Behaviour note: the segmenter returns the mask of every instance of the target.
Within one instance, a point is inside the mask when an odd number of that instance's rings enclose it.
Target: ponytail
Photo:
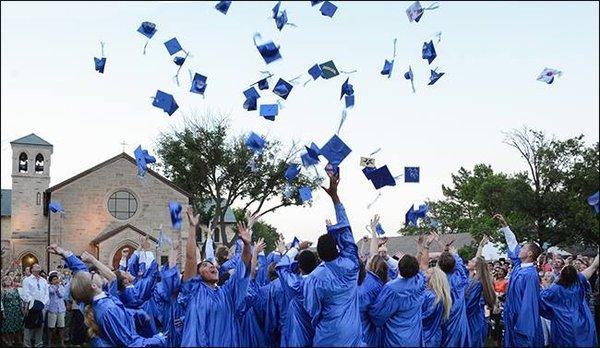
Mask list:
[[[449,317],[452,305],[452,301],[449,283],[446,274],[439,266],[431,267],[432,273],[429,282],[430,287],[436,296],[436,298],[433,305],[437,305],[441,300],[444,307],[444,320],[447,320]]]
[[[480,256],[476,260],[476,280],[478,277],[482,285],[482,290],[484,298],[486,305],[490,308],[494,308],[496,301],[496,296],[495,291],[493,285],[493,281],[484,258]]]
[[[90,338],[92,338],[100,336],[100,331],[99,327],[96,322],[93,308],[91,304],[87,304],[85,307],[84,320],[85,325],[88,327],[88,334]]]

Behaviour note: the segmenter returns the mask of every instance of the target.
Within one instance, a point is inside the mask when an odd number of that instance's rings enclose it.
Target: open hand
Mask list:
[[[252,229],[252,228],[254,224],[258,219],[258,214],[253,215],[253,214],[250,213],[250,211],[246,211],[245,217],[246,217],[248,229]]]
[[[263,251],[264,251],[266,247],[266,242],[265,244],[264,238],[259,238],[255,244],[255,249],[254,249],[257,254],[258,254]]]
[[[508,225],[506,221],[506,220],[503,215],[499,214],[495,214],[494,216],[493,214],[493,219],[496,219],[501,223],[502,227],[507,227]]]
[[[237,226],[239,238],[242,240],[244,244],[249,245],[251,242],[251,238],[248,226],[243,222],[238,222]]]
[[[308,241],[303,241],[301,242],[300,242],[299,246],[299,250],[301,250],[308,249],[312,244],[312,242]]]
[[[378,224],[379,224],[380,217],[377,213],[370,221],[370,227],[372,232],[375,232]]]
[[[199,214],[193,215],[193,208],[190,206],[188,206],[186,210],[186,212],[190,226],[195,228],[198,225],[199,221]]]
[[[56,244],[52,244],[47,247],[47,252],[52,254],[59,255],[63,255],[64,253],[64,249],[63,249]]]
[[[339,174],[337,174],[333,172],[326,172],[329,177],[329,188],[325,188],[324,186],[321,186],[327,193],[332,199],[336,200],[337,198],[337,190],[340,179]]]

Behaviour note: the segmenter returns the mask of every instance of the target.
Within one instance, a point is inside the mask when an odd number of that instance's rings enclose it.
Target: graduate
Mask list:
[[[71,294],[74,300],[86,304],[85,323],[97,337],[91,341],[94,346],[117,346],[140,347],[155,347],[166,346],[166,337],[161,333],[149,338],[142,337],[136,332],[133,318],[127,311],[119,299],[103,291],[103,285],[109,280],[96,273],[90,273],[86,265],[71,252],[63,249],[53,243],[46,249],[49,253],[61,256],[65,259],[66,265],[73,273],[71,284]],[[97,268],[104,274],[112,273],[106,266],[98,263]],[[82,259],[90,258],[88,255],[84,258],[82,254]]]
[[[187,215],[190,226],[190,234],[187,241],[184,273],[182,280],[181,291],[189,298],[185,314],[185,320],[181,342],[181,346],[189,347],[204,346],[240,346],[239,327],[237,317],[243,304],[248,287],[251,256],[250,237],[250,231],[244,223],[238,223],[239,237],[243,245],[240,258],[240,262],[236,262],[234,267],[235,273],[221,286],[217,285],[219,279],[217,267],[212,261],[207,260],[197,263],[196,248],[196,232],[198,228],[199,215],[193,215],[192,207],[188,207]]]
[[[484,347],[488,333],[488,324],[485,315],[485,304],[488,308],[493,309],[496,301],[496,295],[493,286],[493,282],[484,258],[481,256],[483,247],[490,240],[485,234],[479,244],[475,258],[468,262],[467,267],[470,277],[470,281],[465,293],[467,317],[471,333],[471,341],[472,347]]]
[[[441,345],[444,347],[468,347],[471,345],[469,324],[467,319],[466,310],[465,291],[468,285],[468,273],[461,259],[458,255],[456,250],[450,243],[445,245],[444,250],[440,255],[438,262],[438,266],[447,276],[450,287],[452,301],[452,305],[450,315],[448,319],[442,323],[442,340]]]
[[[282,334],[285,330],[285,320],[287,313],[288,302],[286,298],[279,278],[275,269],[276,263],[272,262],[269,266],[268,275],[270,280],[268,284],[260,288],[259,294],[260,294],[263,300],[263,306],[265,322],[264,331],[269,346],[276,347],[281,346]]]
[[[579,273],[570,265],[564,267],[561,271],[558,281],[540,293],[540,307],[541,315],[545,318],[551,320],[550,331],[550,341],[552,346],[561,347],[598,347],[598,339],[594,318],[585,299],[586,293],[590,288],[589,280],[599,267],[599,257],[597,254],[591,266]]]
[[[354,241],[351,228],[344,208],[338,196],[337,189],[339,181],[339,171],[328,171],[330,182],[329,188],[323,188],[331,198],[335,208],[337,224],[327,226],[327,234],[321,235],[318,240],[317,247],[319,258],[323,261],[308,277],[304,287],[305,306],[312,319],[315,330],[312,346],[343,346],[348,347],[363,346],[361,317],[360,316],[358,294],[358,279],[359,263],[358,248]]]
[[[305,282],[308,275],[314,270],[317,265],[317,259],[312,251],[306,250],[312,244],[307,241],[302,241],[297,248],[292,246],[283,256],[277,264],[276,269],[287,303],[286,313],[281,333],[281,347],[306,347],[312,345],[314,334],[314,330],[310,315],[304,305],[305,295],[303,291]],[[299,270],[299,274],[295,272]]]
[[[539,303],[540,286],[538,272],[533,264],[541,252],[540,247],[533,243],[526,244],[522,247],[518,245],[516,238],[502,215],[497,214],[493,217],[499,220],[502,226],[501,230],[504,234],[508,248],[508,254],[512,262],[512,272],[510,276],[504,309],[504,347],[538,347],[544,345],[543,331],[540,318]]]

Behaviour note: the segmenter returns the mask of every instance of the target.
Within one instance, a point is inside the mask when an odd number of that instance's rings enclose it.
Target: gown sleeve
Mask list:
[[[398,309],[398,304],[399,302],[393,290],[391,290],[388,286],[384,286],[382,290],[377,297],[373,304],[369,305],[368,314],[375,326],[380,327],[384,326],[386,322]]]
[[[340,256],[350,259],[354,263],[357,268],[359,264],[358,248],[355,243],[345,210],[344,206],[340,203],[335,205],[336,217],[338,221],[337,225],[327,226],[328,233],[333,234],[336,239],[337,244],[340,249]]]
[[[129,287],[124,290],[124,296],[120,296],[126,298],[127,307],[132,307],[136,308],[140,306],[145,302],[152,296],[158,273],[158,267],[155,259],[151,265],[141,277],[136,279],[133,287]]]
[[[72,272],[74,274],[80,271],[89,271],[88,267],[78,258],[72,253],[66,258],[65,259],[65,267],[69,268]]]
[[[123,324],[132,319],[126,317],[128,313],[117,306],[113,306],[105,311],[100,323],[98,323],[102,329],[102,331],[109,339],[109,341],[114,343],[119,346],[136,347],[159,347],[165,345],[165,340],[162,334],[155,335],[154,337],[148,338],[144,338],[140,336],[128,326]]]
[[[225,283],[223,286],[223,290],[230,296],[234,304],[236,312],[242,311],[245,304],[245,296],[246,298],[249,282],[249,270],[241,259],[241,255],[236,255],[233,260],[235,272]]]

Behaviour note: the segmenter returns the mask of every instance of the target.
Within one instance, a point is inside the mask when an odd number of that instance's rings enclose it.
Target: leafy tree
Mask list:
[[[253,231],[252,238],[253,242],[259,239],[259,238],[263,238],[266,244],[265,252],[267,254],[275,249],[277,245],[280,235],[275,227],[260,220],[259,220],[254,223],[252,230]],[[240,209],[234,209],[234,213],[238,221],[244,220],[244,212]]]
[[[316,180],[302,172],[290,185],[291,196],[287,197],[283,194],[287,184],[284,173],[289,163],[296,162],[300,149],[295,143],[285,150],[280,141],[268,138],[263,153],[257,156],[245,146],[246,135],[233,136],[230,132],[230,125],[227,117],[214,117],[210,114],[203,117],[186,116],[183,128],[162,133],[157,141],[157,154],[161,161],[160,167],[163,174],[192,195],[193,199],[192,204],[197,211],[203,211],[203,223],[208,223],[207,219],[213,216],[217,217],[222,241],[227,246],[232,246],[237,236],[228,241],[224,220],[226,208],[238,203],[242,210],[261,216],[286,206],[302,204],[298,194],[298,187],[308,186],[314,189],[317,185]],[[222,202],[206,209],[206,202]],[[249,164],[252,159],[256,165],[256,170],[251,170]]]

